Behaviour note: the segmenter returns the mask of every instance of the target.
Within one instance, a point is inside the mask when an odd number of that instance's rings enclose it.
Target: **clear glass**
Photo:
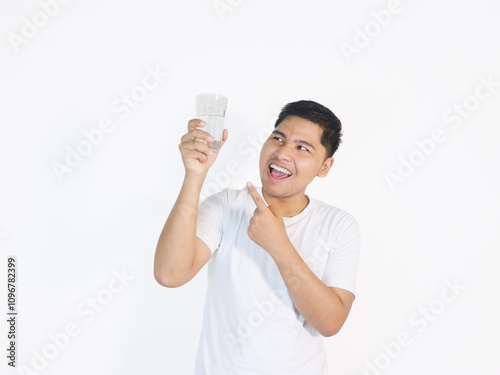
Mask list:
[[[224,117],[222,116],[203,115],[198,117],[202,120],[206,122],[206,126],[201,129],[209,133],[214,137],[214,141],[207,144],[215,151],[213,152],[217,152],[220,150],[222,143],[222,138],[224,126]]]
[[[221,148],[223,131],[224,127],[225,113],[228,99],[223,95],[215,93],[204,93],[196,96],[196,112],[198,118],[206,122],[206,126],[201,129],[207,132],[213,136],[214,140],[213,142],[208,144],[214,152],[218,152]]]

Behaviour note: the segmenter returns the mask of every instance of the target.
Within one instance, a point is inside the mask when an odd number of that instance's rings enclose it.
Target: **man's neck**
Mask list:
[[[297,215],[305,209],[309,203],[309,199],[304,192],[296,195],[284,198],[276,197],[268,195],[263,189],[262,191],[263,196],[268,205],[272,206],[277,209],[281,216],[286,217],[292,217]]]

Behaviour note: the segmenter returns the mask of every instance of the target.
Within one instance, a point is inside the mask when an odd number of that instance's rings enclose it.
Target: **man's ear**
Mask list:
[[[329,157],[325,159],[320,170],[317,175],[317,177],[324,178],[322,177],[326,177],[334,162],[334,158],[333,157]]]

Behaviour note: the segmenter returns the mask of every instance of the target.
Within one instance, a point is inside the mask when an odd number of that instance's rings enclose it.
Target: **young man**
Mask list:
[[[328,337],[336,334],[345,322],[354,300],[354,290],[359,249],[359,232],[356,220],[349,213],[305,195],[305,190],[315,177],[326,177],[334,161],[333,156],[341,141],[341,123],[329,109],[311,100],[288,103],[282,110],[273,131],[262,147],[259,164],[262,188],[255,188],[251,183],[239,190],[227,188],[209,197],[199,206],[200,191],[208,170],[217,157],[206,143],[212,141],[211,135],[198,128],[206,125],[200,120],[191,120],[179,146],[186,172],[181,191],[161,233],[155,255],[154,276],[160,284],[167,287],[177,287],[189,282],[208,261],[208,285],[205,304],[203,326],[199,343],[195,375],[218,375],[283,374],[324,375],[328,374],[326,354],[322,336]],[[228,132],[224,130],[223,143],[227,140]]]

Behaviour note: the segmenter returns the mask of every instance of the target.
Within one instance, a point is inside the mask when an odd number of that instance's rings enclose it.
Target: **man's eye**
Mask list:
[[[299,146],[300,149],[306,151],[308,151],[308,149],[303,146]]]
[[[273,139],[275,139],[281,142],[283,142],[283,140],[281,138],[277,137],[273,137]]]

